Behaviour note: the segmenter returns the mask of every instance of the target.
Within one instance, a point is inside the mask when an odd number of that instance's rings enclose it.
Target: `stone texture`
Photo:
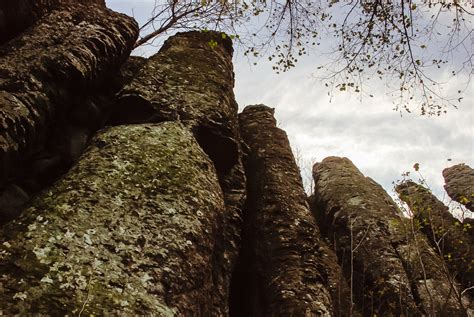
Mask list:
[[[417,227],[426,234],[434,247],[444,258],[447,265],[451,270],[453,276],[466,288],[474,286],[474,251],[472,248],[474,241],[472,235],[473,227],[468,223],[462,223],[451,214],[448,208],[424,187],[411,181],[407,181],[397,186],[396,189],[400,197],[409,207],[417,221]],[[470,295],[474,295],[472,290]]]
[[[0,48],[0,187],[7,182],[9,177],[15,177],[31,158],[41,152],[48,141],[48,135],[75,139],[74,144],[68,143],[62,151],[72,155],[83,147],[83,132],[71,125],[71,131],[64,131],[64,125],[58,124],[64,122],[63,118],[68,116],[80,107],[84,109],[90,122],[94,122],[94,114],[100,109],[87,98],[104,87],[129,54],[138,33],[137,24],[132,18],[93,6],[83,6],[77,5],[61,11],[55,11],[43,19],[35,26]]]
[[[459,299],[454,295],[449,278],[443,271],[443,261],[430,247],[422,235],[412,230],[397,207],[381,186],[362,174],[348,158],[329,157],[313,166],[313,174],[315,182],[314,211],[321,229],[332,242],[347,279],[352,280],[352,288],[355,300],[364,315],[424,315],[462,316],[466,314]]]
[[[1,44],[14,37],[32,25],[43,16],[48,13],[65,5],[75,4],[96,5],[100,7],[105,7],[105,0],[3,0],[0,4],[0,44]]]
[[[138,73],[141,68],[147,63],[148,59],[143,57],[137,56],[130,56],[120,68],[118,75],[114,79],[113,87],[116,92],[120,91],[123,87],[131,82],[135,77]]]
[[[299,173],[285,132],[277,128],[272,109],[262,105],[246,107],[239,117],[242,139],[246,146],[244,164],[247,177],[247,189],[248,197],[244,212],[243,246],[237,271],[235,275],[231,299],[231,311],[234,316],[332,316],[340,312],[346,317],[349,309],[342,281],[342,275],[337,264],[336,257],[322,240],[308,206]],[[343,303],[339,302],[338,297],[342,299]]]
[[[226,211],[220,220],[223,229],[216,238],[215,260],[223,264],[216,273],[215,279],[221,279],[219,284],[226,285],[228,290],[233,269],[238,255],[242,220],[241,211],[246,196],[245,175],[242,166],[237,114],[238,107],[233,93],[234,79],[232,64],[232,42],[225,34],[216,32],[187,32],[178,34],[168,39],[157,54],[148,59],[131,81],[118,93],[118,103],[112,111],[109,124],[123,124],[147,122],[180,121],[191,129],[202,148],[207,153],[217,169],[219,181],[224,194]],[[229,294],[226,292],[221,294],[220,304],[226,306]],[[210,45],[214,41],[216,45]]]
[[[444,169],[442,173],[445,180],[445,184],[444,187],[449,196],[454,200],[466,206],[470,211],[474,212],[474,169],[465,164],[459,164],[448,168]]]
[[[213,164],[199,146],[190,132],[181,123],[168,123],[118,126],[100,132],[77,164],[49,190],[37,197],[21,217],[5,226],[0,235],[0,298],[2,313],[8,315],[44,314],[49,315],[130,315],[181,316],[221,316],[226,314],[226,301],[219,296],[227,293],[215,275],[223,264],[215,261],[216,235],[224,228],[219,227],[219,219],[225,211],[223,196]]]
[[[237,115],[237,107],[232,89],[234,84],[234,75],[232,69],[232,42],[224,33],[192,31],[194,32],[179,33],[168,39],[158,53],[150,58],[145,66],[141,68],[135,79],[120,92],[118,104],[112,114],[110,124],[117,124],[168,121],[179,120],[192,128],[200,144],[212,159],[218,171],[226,173],[238,162],[238,139],[236,139]]]

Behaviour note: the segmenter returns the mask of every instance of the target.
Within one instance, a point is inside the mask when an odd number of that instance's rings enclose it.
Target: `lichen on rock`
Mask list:
[[[227,172],[237,163],[239,155],[237,133],[237,104],[233,95],[234,77],[232,63],[232,42],[225,34],[217,32],[208,32],[192,31],[177,34],[166,41],[158,53],[148,59],[147,63],[140,70],[133,80],[118,93],[118,102],[111,115],[110,124],[118,124],[156,122],[179,120],[191,127],[201,145],[211,158],[219,172]],[[209,45],[212,40],[219,44],[215,46]]]
[[[445,180],[445,185],[444,187],[449,196],[452,199],[466,206],[470,211],[474,212],[474,170],[469,166],[465,164],[458,164],[445,169],[444,169],[442,173]]]
[[[426,188],[418,184],[411,181],[406,181],[396,186],[397,192],[401,200],[405,202],[413,213],[417,229],[428,237],[432,245],[435,249],[445,260],[446,265],[450,270],[453,278],[461,283],[465,289],[469,289],[474,286],[474,251],[472,248],[474,241],[472,234],[473,229],[469,223],[463,223],[457,219],[450,213],[449,208],[440,201]],[[468,294],[474,295],[472,289]]]
[[[313,166],[313,174],[315,182],[314,209],[315,215],[322,230],[332,242],[347,278],[352,280],[352,288],[355,299],[364,315],[383,314],[407,315],[434,314],[464,316],[466,312],[459,296],[459,289],[453,292],[451,288],[457,288],[456,283],[451,283],[449,277],[443,269],[444,265],[442,260],[430,246],[424,236],[411,227],[388,194],[376,182],[362,174],[348,158],[329,157]]]
[[[138,26],[132,18],[97,6],[87,6],[75,5],[65,7],[46,16],[24,33],[0,47],[0,187],[27,166],[31,157],[42,150],[55,127],[62,124],[59,114],[65,115],[75,110],[72,104],[78,107],[87,105],[84,98],[103,88],[105,81],[115,74],[116,70],[129,55],[138,33]]]
[[[213,278],[213,254],[216,234],[220,229],[218,219],[225,210],[222,192],[212,163],[196,142],[191,132],[180,123],[169,122],[158,124],[133,125],[113,127],[100,132],[77,164],[54,186],[37,197],[21,217],[5,226],[1,232],[0,300],[3,313],[10,315],[78,313],[100,315],[106,314],[175,316],[188,315],[220,315],[219,307],[214,307],[215,286]]]
[[[237,271],[234,277],[234,289],[231,297],[232,309],[235,316],[332,316],[336,314],[348,315],[350,308],[347,293],[344,292],[343,277],[334,254],[322,239],[309,209],[299,173],[285,132],[277,127],[272,108],[262,105],[247,106],[239,116],[240,126],[245,149],[244,163],[247,180],[248,196],[244,211],[243,246]]]

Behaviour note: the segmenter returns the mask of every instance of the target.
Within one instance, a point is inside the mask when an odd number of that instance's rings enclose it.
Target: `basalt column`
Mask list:
[[[224,316],[227,309],[226,302],[216,303],[214,292],[222,287],[215,278],[215,255],[219,233],[223,231],[221,219],[226,211],[222,193],[214,166],[188,129],[178,122],[166,122],[158,124],[120,126],[107,129],[98,134],[76,165],[49,190],[38,196],[19,218],[7,224],[0,232],[0,299],[2,313],[6,315],[60,315],[193,316]]]
[[[453,278],[461,282],[464,288],[468,288],[474,286],[474,240],[472,236],[472,229],[471,225],[461,223],[460,221],[453,217],[448,208],[424,187],[411,181],[407,181],[397,186],[396,190],[403,201],[406,202],[410,209],[414,214],[419,229],[427,235],[435,249],[443,256],[447,265],[451,270]],[[469,292],[474,296],[474,292]]]
[[[221,228],[215,240],[217,244],[214,255],[214,267],[215,289],[214,306],[222,308],[227,307],[230,279],[238,253],[241,227],[241,208],[245,199],[245,177],[241,161],[240,139],[238,127],[237,113],[238,107],[233,93],[234,79],[232,60],[233,49],[231,40],[225,34],[216,32],[194,32],[179,33],[168,39],[157,54],[149,58],[132,81],[118,93],[118,102],[111,114],[109,124],[123,124],[152,122],[179,121],[191,130],[201,147],[208,155],[215,166],[224,197],[227,212],[221,215]],[[220,315],[228,312],[220,311]]]
[[[244,211],[243,245],[237,270],[234,277],[231,313],[235,316],[329,316],[338,315],[347,316],[350,310],[349,297],[343,282],[341,273],[335,256],[322,240],[308,206],[301,179],[285,132],[277,127],[272,108],[261,105],[247,106],[239,116],[242,138],[246,148],[244,163],[247,179],[248,198]]]
[[[314,208],[315,215],[322,230],[332,242],[346,277],[351,281],[351,288],[355,301],[366,316],[381,315],[395,315],[416,316],[421,315],[466,316],[460,297],[458,285],[451,282],[443,269],[443,261],[430,246],[426,238],[414,230],[382,187],[369,178],[364,176],[347,158],[329,157],[313,166],[313,174],[315,183]]]

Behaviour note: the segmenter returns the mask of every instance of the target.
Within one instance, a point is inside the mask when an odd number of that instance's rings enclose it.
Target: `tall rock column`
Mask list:
[[[459,164],[448,168],[444,169],[442,173],[445,180],[445,185],[444,187],[449,196],[454,200],[466,206],[470,211],[474,212],[474,169],[464,164]]]
[[[224,229],[220,220],[226,211],[222,194],[214,166],[187,128],[177,122],[112,127],[99,133],[78,163],[49,190],[39,195],[21,217],[6,225],[0,232],[0,300],[2,313],[6,315],[52,315],[201,316],[224,316],[227,309],[226,302],[216,303],[215,293],[221,286],[215,276],[221,269],[214,260],[219,234]]]
[[[220,215],[221,230],[216,240],[217,245],[214,255],[215,266],[214,279],[221,281],[215,284],[215,307],[227,307],[230,278],[238,255],[241,223],[241,210],[245,197],[245,176],[242,165],[237,114],[238,107],[233,93],[234,77],[232,62],[233,47],[230,38],[223,33],[192,31],[178,34],[168,39],[157,54],[149,58],[132,81],[118,93],[118,103],[112,111],[109,124],[123,124],[153,122],[179,121],[190,129],[202,148],[208,155],[215,166],[224,197],[227,212]]]
[[[322,230],[332,242],[346,276],[351,281],[353,297],[365,315],[424,315],[462,316],[467,315],[460,300],[452,290],[458,286],[451,282],[443,270],[443,263],[424,237],[411,229],[406,220],[382,187],[362,174],[348,158],[329,157],[313,166],[315,186],[314,200],[316,217]]]
[[[462,283],[464,288],[468,288],[474,286],[474,240],[472,236],[473,228],[469,225],[463,224],[450,213],[448,208],[424,187],[411,181],[407,181],[397,186],[396,190],[399,194],[400,198],[408,205],[418,222],[418,226],[429,238],[432,244],[438,252],[442,255],[456,280]]]
[[[308,206],[301,179],[285,132],[277,127],[272,108],[260,105],[246,107],[239,117],[243,142],[247,148],[244,163],[247,179],[248,197],[244,212],[244,237],[240,261],[234,280],[231,312],[236,316],[329,316],[338,315],[347,316],[350,310],[347,290],[344,286],[336,257],[322,240]]]
[[[85,97],[103,88],[104,83],[114,75],[121,64],[129,55],[138,34],[138,27],[133,18],[94,6],[74,5],[52,13],[21,35],[0,48],[0,187],[17,176],[37,153],[42,151],[49,137],[74,139],[78,142],[73,144],[65,142],[69,148],[65,150],[74,153],[81,151],[87,141],[89,128],[56,131],[55,126],[64,121],[63,117],[78,112],[92,124],[100,119],[100,110],[94,105],[86,102]]]

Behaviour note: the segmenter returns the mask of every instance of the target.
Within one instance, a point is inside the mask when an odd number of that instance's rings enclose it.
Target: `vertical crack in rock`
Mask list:
[[[429,245],[424,237],[413,229],[381,186],[362,174],[347,158],[330,157],[314,165],[313,172],[315,183],[315,192],[314,196],[316,217],[322,230],[333,243],[346,276],[352,283],[354,297],[364,315],[421,315],[465,316],[466,312],[452,290],[456,285],[451,284],[448,277],[443,270],[443,261]]]
[[[474,212],[474,169],[465,164],[460,164],[444,169],[442,173],[445,180],[445,185],[444,187],[450,198],[466,206],[470,211]]]
[[[72,4],[96,5],[101,7],[105,7],[105,0],[3,0],[0,4],[0,44],[2,44],[8,40],[16,36],[21,32],[31,26],[44,15],[65,5]]]
[[[6,225],[0,233],[0,300],[3,314],[9,315],[52,314],[112,315],[199,316],[224,316],[227,309],[225,302],[219,303],[214,299],[215,289],[221,287],[214,282],[213,260],[218,232],[222,230],[219,218],[226,212],[222,193],[214,166],[200,147],[189,130],[176,121],[157,124],[118,126],[100,132],[75,166],[49,190],[42,193],[19,218]]]
[[[452,272],[452,276],[462,284],[465,289],[474,286],[474,253],[473,249],[474,242],[471,231],[473,230],[471,225],[462,223],[451,215],[448,208],[424,187],[411,181],[407,181],[399,185],[396,189],[400,197],[409,207],[414,214],[416,225],[421,231],[427,235],[433,246],[443,257],[447,265]],[[472,290],[469,295],[474,295]]]
[[[285,132],[277,128],[272,109],[262,105],[248,106],[239,117],[242,139],[248,147],[244,161],[247,178],[248,199],[244,211],[244,237],[240,263],[234,277],[231,301],[231,316],[334,316],[333,306],[337,303],[338,292],[341,287],[342,274],[338,268],[337,259],[322,240],[308,206],[299,173]],[[342,316],[347,316],[348,306],[341,305]],[[342,294],[343,302],[347,301],[347,294]]]
[[[65,160],[69,162],[78,157],[85,147],[90,135],[100,126],[102,111],[90,96],[102,92],[110,79],[129,54],[138,34],[138,26],[132,18],[95,6],[86,6],[76,5],[66,7],[43,18],[33,27],[0,48],[0,188],[9,182],[16,181],[25,174],[40,173],[34,177],[41,179],[56,174],[58,164]],[[44,154],[53,142],[57,152]],[[36,184],[29,187],[37,189]]]

